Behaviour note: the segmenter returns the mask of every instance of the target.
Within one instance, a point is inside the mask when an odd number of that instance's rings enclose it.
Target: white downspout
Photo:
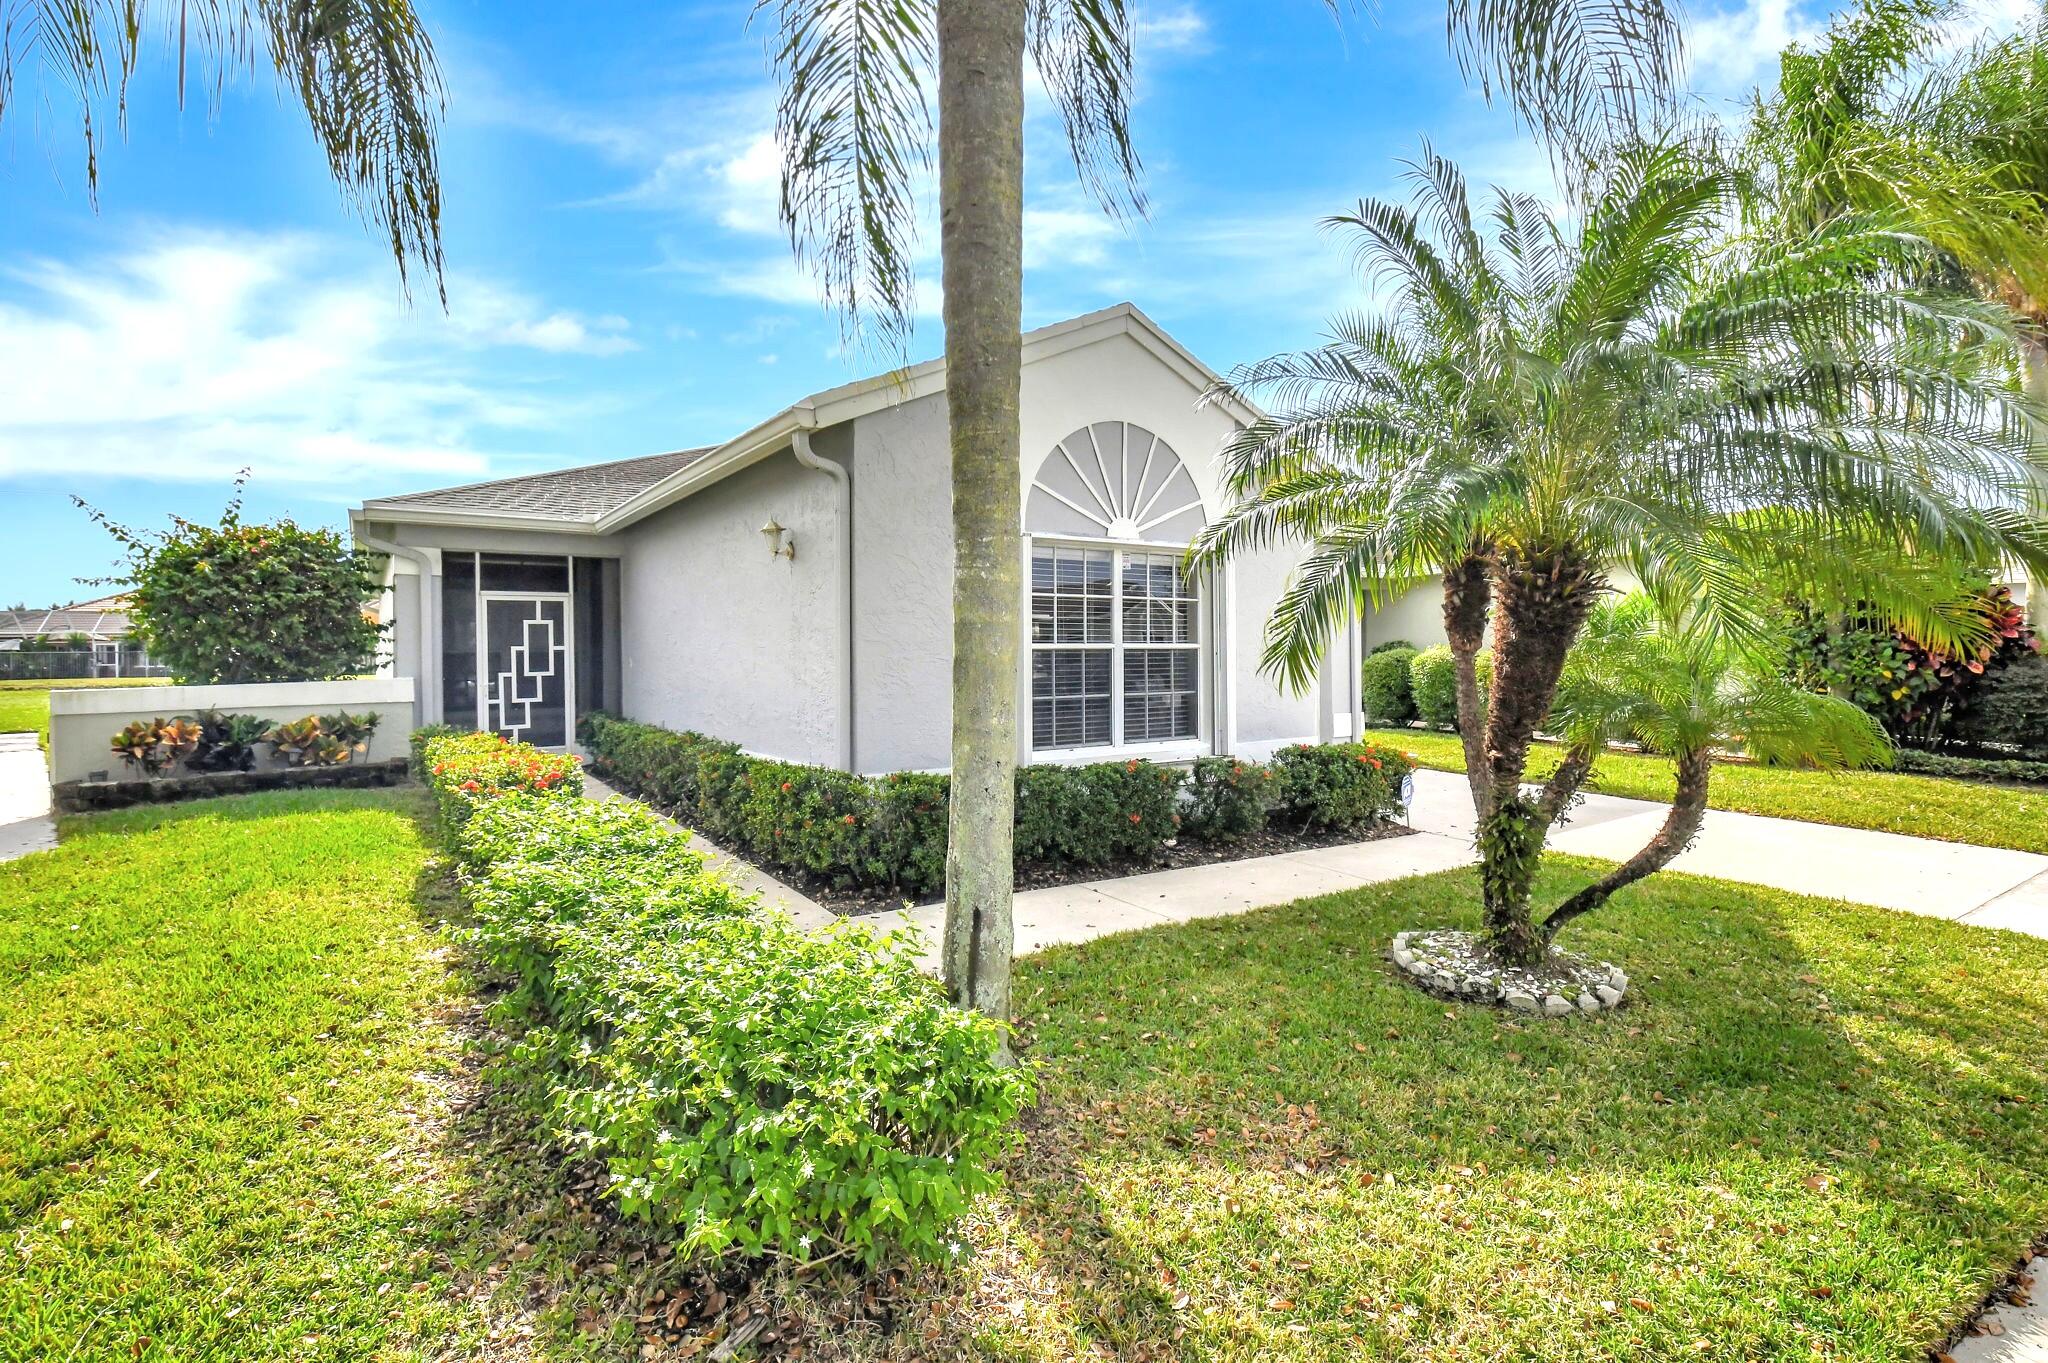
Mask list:
[[[372,537],[359,525],[352,527],[356,542],[378,553],[406,558],[419,565],[421,582],[419,607],[421,615],[419,697],[415,721],[421,725],[439,721],[442,699],[439,675],[441,644],[440,614],[441,598],[433,556],[424,550]]]
[[[811,446],[811,428],[800,427],[791,434],[792,451],[800,466],[829,475],[838,484],[840,561],[838,576],[838,613],[843,633],[843,647],[838,663],[839,766],[848,773],[858,774],[855,734],[854,690],[853,545],[852,499],[849,475],[843,465],[818,455]]]

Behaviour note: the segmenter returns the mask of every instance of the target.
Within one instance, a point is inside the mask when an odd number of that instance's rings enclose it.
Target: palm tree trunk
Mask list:
[[[1575,894],[1547,916],[1540,926],[1542,941],[1547,945],[1568,922],[1603,905],[1614,893],[1658,871],[1688,847],[1696,837],[1706,811],[1712,762],[1705,749],[1681,754],[1677,760],[1677,786],[1673,806],[1660,830],[1642,850],[1604,877]]]
[[[1020,424],[1024,64],[1027,0],[938,0],[940,199],[955,558],[952,767],[943,960],[945,983],[954,1001],[1009,1024],[1012,949],[1013,820],[1021,618]]]
[[[1529,748],[1554,699],[1566,657],[1601,585],[1597,574],[1569,549],[1543,549],[1499,554],[1493,591],[1497,599],[1492,696],[1485,727],[1486,810],[1479,824],[1484,935],[1493,954],[1510,963],[1528,965],[1541,960],[1546,944],[1532,919],[1530,898],[1547,826],[1540,807],[1521,791]]]
[[[1476,656],[1483,644],[1492,602],[1487,563],[1480,554],[1471,553],[1445,572],[1443,615],[1448,645],[1454,660],[1459,730],[1476,817],[1483,820],[1490,811],[1483,740],[1483,702],[1477,685]]]

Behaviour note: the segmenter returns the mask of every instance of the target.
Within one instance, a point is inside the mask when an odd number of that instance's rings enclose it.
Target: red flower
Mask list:
[[[856,824],[856,817],[852,814],[848,814],[843,817],[843,823],[849,826]]]
[[[781,783],[780,790],[785,793],[791,792],[792,787],[792,783],[786,781]]]
[[[1129,822],[1135,825],[1141,823],[1142,819],[1140,814],[1133,812],[1128,815]]]

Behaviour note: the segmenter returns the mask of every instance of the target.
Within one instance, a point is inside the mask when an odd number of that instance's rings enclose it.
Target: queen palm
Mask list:
[[[425,266],[440,289],[442,262],[436,128],[442,104],[440,79],[429,38],[408,0],[35,0],[15,0],[0,18],[0,120],[15,109],[17,78],[24,70],[43,70],[74,95],[85,144],[87,185],[97,193],[103,105],[111,95],[119,121],[128,117],[128,85],[144,53],[159,44],[176,55],[181,98],[189,59],[206,66],[214,90],[234,69],[269,63],[300,102],[341,191],[386,238],[403,280],[413,262]]]
[[[952,782],[943,963],[954,1000],[1008,1020],[1021,543],[1019,394],[1021,363],[1024,65],[1029,58],[1061,114],[1080,176],[1112,215],[1143,211],[1131,131],[1131,21],[1125,0],[757,0],[776,20],[770,49],[782,86],[776,129],[783,156],[781,213],[799,257],[812,265],[849,327],[898,345],[914,316],[917,202],[932,140],[926,86],[936,66],[940,224],[955,550]],[[1586,163],[1585,150],[1632,126],[1638,100],[1659,98],[1670,85],[1678,47],[1677,22],[1662,0],[1449,0],[1449,37],[1464,69],[1565,150],[1568,170]],[[1351,8],[1350,0],[1324,0],[1333,13]]]
[[[1960,638],[1973,627],[1967,610],[1919,574],[1887,572],[1909,556],[2048,564],[2048,534],[2032,514],[2048,481],[2013,383],[2015,325],[2001,306],[1949,293],[1908,293],[1890,284],[1926,245],[1845,214],[1793,243],[1730,240],[1737,179],[1691,145],[1629,148],[1569,229],[1529,198],[1498,193],[1483,232],[1457,168],[1432,156],[1417,165],[1411,205],[1366,202],[1334,224],[1351,235],[1362,270],[1394,291],[1385,315],[1340,318],[1327,345],[1242,369],[1227,388],[1274,409],[1225,451],[1237,504],[1197,541],[1198,564],[1280,541],[1306,543],[1306,557],[1269,621],[1264,665],[1295,685],[1306,685],[1330,627],[1365,599],[1377,606],[1430,574],[1441,575],[1479,831],[1486,940],[1513,964],[1539,959],[1547,940],[1530,901],[1547,816],[1585,775],[1568,763],[1538,797],[1522,788],[1530,743],[1549,713],[1569,650],[1616,568],[1627,568],[1659,602],[1742,645],[1765,638],[1769,619],[1753,583],[1766,556],[1807,590],[1876,601],[1929,637]],[[1481,727],[1473,660],[1491,608],[1494,633],[1492,687]]]

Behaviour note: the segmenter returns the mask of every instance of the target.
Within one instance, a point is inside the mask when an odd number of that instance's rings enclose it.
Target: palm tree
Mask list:
[[[1328,345],[1242,369],[1225,389],[1274,409],[1225,451],[1236,505],[1196,542],[1198,565],[1285,540],[1308,544],[1307,556],[1270,619],[1264,665],[1296,687],[1308,683],[1329,627],[1364,599],[1378,605],[1428,573],[1442,574],[1463,715],[1479,714],[1472,656],[1491,601],[1494,664],[1483,730],[1467,740],[1481,856],[1486,938],[1495,955],[1517,965],[1539,959],[1548,940],[1534,917],[1530,892],[1548,818],[1585,775],[1568,763],[1537,798],[1522,790],[1530,742],[1548,714],[1571,647],[1615,567],[1627,568],[1660,603],[1742,645],[1760,644],[1772,627],[1754,578],[1761,559],[1822,598],[1880,600],[1924,637],[1959,640],[1981,624],[1925,575],[1889,572],[1911,556],[2048,564],[2048,528],[2032,514],[2048,490],[2048,462],[2036,454],[2033,416],[2013,390],[2015,323],[1998,304],[1884,285],[1927,247],[1845,215],[1792,244],[1729,240],[1738,180],[1696,147],[1676,143],[1627,149],[1569,233],[1531,199],[1499,193],[1482,234],[1457,167],[1430,155],[1415,168],[1412,207],[1369,201],[1333,224],[1352,236],[1361,269],[1395,287],[1386,316],[1339,318]]]
[[[2048,11],[2039,11],[2012,33],[1951,54],[1943,48],[1944,25],[1966,14],[1959,0],[1867,0],[1834,23],[1813,50],[1787,50],[1775,93],[1756,102],[1743,147],[1759,188],[1750,210],[1759,227],[1796,237],[1840,215],[1860,214],[1897,223],[1938,248],[1924,264],[1925,282],[1967,288],[2009,304],[2031,324],[2023,333],[2034,395],[2048,400]]]
[[[75,95],[85,142],[87,186],[97,196],[102,106],[111,92],[119,120],[126,122],[128,84],[149,44],[162,42],[177,54],[181,100],[188,60],[195,53],[213,65],[214,92],[232,71],[267,61],[298,98],[345,196],[386,238],[404,282],[413,263],[425,267],[441,289],[442,258],[436,127],[444,102],[432,45],[409,0],[47,0],[19,0],[0,18],[0,119],[13,110],[17,71],[38,64]]]
[[[1131,133],[1131,25],[1126,0],[756,0],[776,21],[770,49],[782,90],[776,130],[783,157],[781,213],[798,257],[812,266],[848,326],[894,346],[906,339],[914,312],[917,194],[929,161],[931,114],[925,88],[936,66],[941,244],[955,541],[953,734],[944,972],[953,999],[1007,1021],[1012,947],[1013,817],[1021,550],[1019,392],[1021,379],[1023,67],[1028,56],[1062,116],[1080,177],[1112,216],[1144,211]],[[1449,0],[1449,36],[1464,69],[1537,129],[1580,151],[1633,124],[1637,104],[1669,89],[1679,47],[1676,16],[1657,0]],[[1335,14],[1351,0],[1324,0]]]
[[[1773,668],[1758,665],[1697,619],[1670,619],[1647,594],[1635,594],[1595,606],[1564,668],[1548,724],[1566,746],[1561,765],[1572,773],[1549,786],[1539,816],[1545,824],[1561,814],[1566,792],[1597,773],[1599,760],[1613,743],[1633,743],[1673,759],[1676,771],[1675,799],[1661,827],[1643,849],[1551,910],[1538,927],[1546,946],[1570,921],[1603,905],[1615,893],[1663,868],[1695,839],[1707,807],[1715,754],[1735,745],[1757,761],[1830,770],[1883,764],[1891,750],[1880,724],[1851,702],[1798,688]]]

